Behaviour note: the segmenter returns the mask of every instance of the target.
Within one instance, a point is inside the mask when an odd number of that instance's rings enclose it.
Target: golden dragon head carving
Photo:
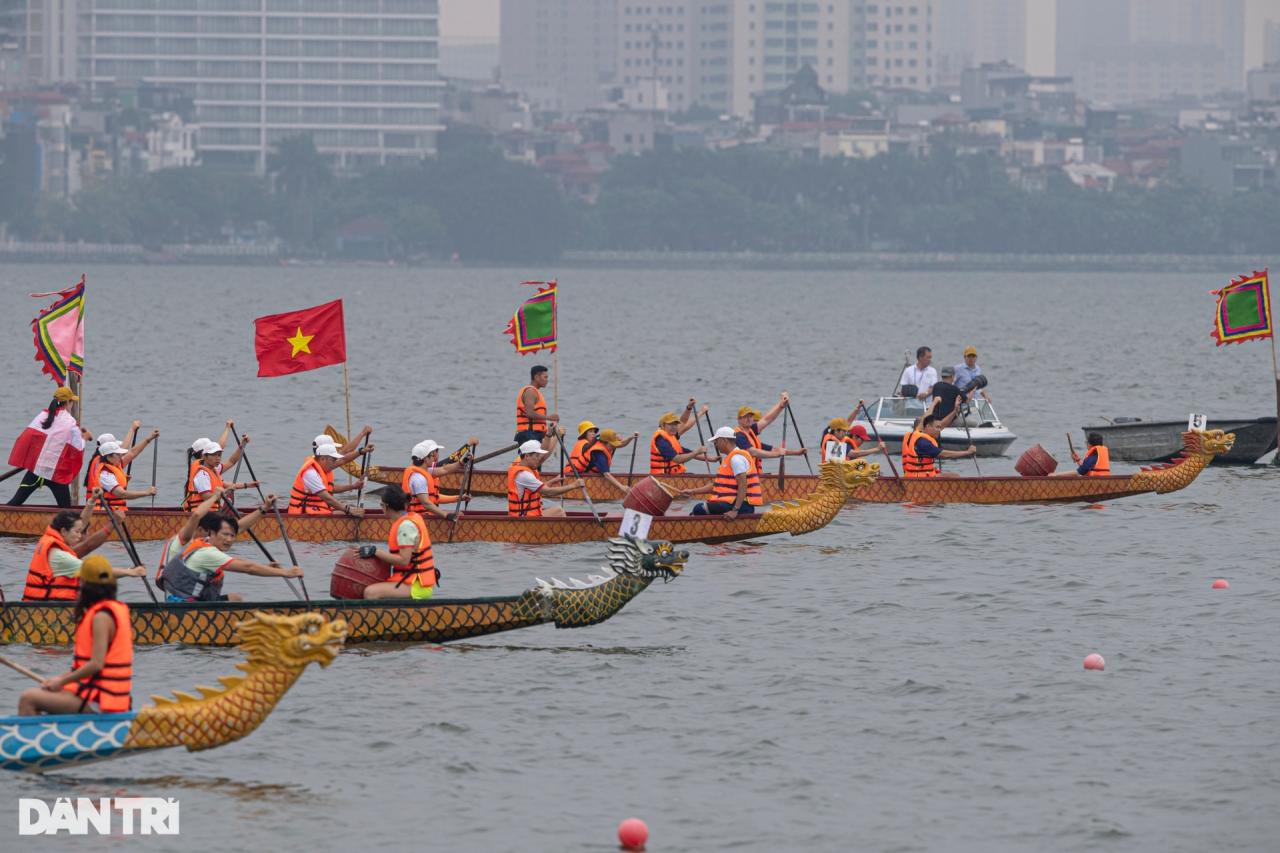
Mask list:
[[[862,458],[839,463],[842,467],[841,473],[847,486],[850,491],[874,483],[879,475],[880,467],[878,463],[871,463]]]
[[[1204,431],[1195,430],[1183,432],[1184,454],[1188,456],[1195,455],[1201,455],[1211,457],[1230,451],[1234,444],[1235,438],[1234,433],[1226,433],[1222,430],[1214,430]]]
[[[346,639],[347,627],[345,620],[329,620],[317,613],[305,613],[294,615],[279,615],[256,611],[236,626],[237,641],[247,658],[246,671],[267,665],[300,670],[313,661],[326,668],[337,655]]]

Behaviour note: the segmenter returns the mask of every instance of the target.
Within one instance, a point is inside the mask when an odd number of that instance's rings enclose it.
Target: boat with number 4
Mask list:
[[[130,712],[0,717],[0,768],[16,771],[39,772],[174,747],[198,752],[231,743],[251,733],[263,722],[310,662],[326,668],[337,655],[346,637],[346,625],[319,613],[275,614],[251,610],[240,610],[228,628],[228,645],[234,640],[246,653],[247,661],[238,665],[244,675],[220,678],[220,688],[197,686],[198,696],[175,691],[174,698],[152,697],[155,703]],[[69,620],[73,603],[60,606]]]
[[[827,463],[806,494],[790,502],[775,502],[762,512],[730,519],[722,516],[656,516],[648,533],[652,538],[679,543],[697,542],[719,543],[784,533],[799,535],[819,529],[834,519],[852,491],[874,482],[879,465],[862,461]],[[454,523],[431,515],[424,519],[434,544],[483,541],[533,545],[605,541],[619,532],[622,515],[573,511],[564,517],[514,517],[503,511],[468,510]],[[360,519],[342,515],[320,516],[282,515],[288,535],[296,541],[336,541],[387,540],[392,519],[382,512],[370,510]],[[154,509],[130,509],[127,516],[129,533],[135,541],[156,541],[176,534],[190,514],[178,508]],[[54,507],[0,506],[0,535],[39,537],[60,509]],[[254,532],[262,541],[278,539],[280,527],[267,521],[255,527]]]
[[[901,479],[882,474],[874,482],[850,492],[849,502],[898,503],[965,503],[998,504],[1077,502],[1096,502],[1145,493],[1167,493],[1187,487],[1213,458],[1230,451],[1235,435],[1214,431],[1206,433],[1182,433],[1182,451],[1171,463],[1143,469],[1133,473],[1100,477],[972,476]],[[765,501],[799,500],[817,489],[818,477],[788,473],[784,479],[774,473],[761,476],[762,490]],[[505,472],[474,470],[470,491],[485,495],[491,487],[505,493]],[[594,501],[617,500],[617,489],[599,476],[589,474],[582,477]],[[708,482],[705,474],[687,473],[659,478],[670,488],[687,488]],[[401,469],[373,467],[371,476],[381,482],[399,482]],[[460,480],[456,474],[440,478],[444,488],[456,487]]]
[[[610,543],[608,566],[585,581],[544,581],[518,595],[463,599],[331,600],[250,603],[244,602],[130,603],[135,645],[181,644],[224,647],[233,644],[237,626],[247,614],[258,612],[286,618],[307,613],[345,622],[346,644],[381,642],[419,642],[440,643],[469,639],[548,623],[560,628],[584,627],[606,621],[657,579],[670,580],[681,574],[689,553],[675,550],[670,543],[617,538]],[[9,602],[0,605],[0,642],[58,646],[72,642],[74,603]]]

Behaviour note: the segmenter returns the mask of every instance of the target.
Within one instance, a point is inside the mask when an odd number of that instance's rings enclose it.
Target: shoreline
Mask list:
[[[1260,264],[1256,257],[1243,255],[1055,254],[1027,253],[883,252],[825,253],[693,252],[576,250],[563,252],[557,263],[573,268],[718,269],[761,270],[1029,272],[1064,271],[1137,272],[1216,272],[1224,269],[1251,270]],[[456,267],[523,267],[529,264],[502,261],[456,262],[443,259],[387,260],[344,258],[291,258],[270,247],[210,245],[165,247],[155,251],[137,245],[36,243],[0,243],[0,263],[76,263],[162,265],[367,267],[371,266],[439,268]],[[529,261],[537,266],[546,266],[546,261]]]

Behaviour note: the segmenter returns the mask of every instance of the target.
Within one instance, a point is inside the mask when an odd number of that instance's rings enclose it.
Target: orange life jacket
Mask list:
[[[131,694],[133,651],[133,635],[128,605],[120,601],[111,599],[98,602],[88,607],[76,628],[74,636],[73,669],[77,669],[90,661],[93,655],[93,640],[92,623],[95,615],[102,610],[109,611],[115,622],[115,634],[107,649],[103,668],[95,675],[65,685],[64,689],[78,696],[84,701],[97,703],[99,710],[105,713],[117,713],[131,710]]]
[[[585,439],[579,439],[575,444],[569,458],[569,463],[564,468],[562,473],[570,475],[576,473],[580,475],[587,473],[593,469],[591,457],[597,450],[604,452],[609,463],[611,466],[614,448],[597,439],[589,442]]]
[[[525,413],[522,400],[524,390],[532,388],[538,396],[534,408],[536,414],[545,416],[547,410],[545,398],[539,389],[532,385],[526,385],[518,392],[516,400],[516,432],[535,430],[546,433],[547,425],[546,421],[533,422]]]
[[[184,501],[184,508],[190,511],[195,509],[203,500],[201,493],[195,488],[195,476],[202,470],[208,473],[210,480],[210,492],[224,486],[224,481],[220,473],[202,464],[195,464],[190,471],[186,491],[187,495]]]
[[[29,565],[29,569],[23,593],[23,600],[29,601],[40,600],[76,600],[78,596],[79,578],[75,576],[57,576],[53,574],[50,562],[50,552],[56,548],[78,557],[59,532],[48,526],[38,542]]]
[[[184,494],[183,505],[186,506],[189,498],[193,490],[194,476],[203,465],[198,457],[190,460],[189,465],[188,476],[184,488]]]
[[[430,535],[425,522],[419,514],[411,511],[393,522],[388,535],[388,550],[395,555],[401,548],[397,541],[398,530],[403,523],[410,523],[418,529],[419,541],[408,567],[402,568],[394,567],[388,580],[397,584],[406,584],[411,587],[415,578],[422,587],[427,588],[435,586],[438,581],[438,573],[435,568]]]
[[[831,432],[824,432],[821,441],[821,462],[824,463],[828,461],[827,454],[827,443],[831,441],[838,441],[846,446],[846,452],[845,459],[854,459],[849,452],[858,450],[860,446],[860,442],[851,435],[847,435],[840,439],[836,439]]]
[[[658,444],[659,437],[666,440],[673,448],[678,456],[683,451],[677,436],[661,428],[651,437],[650,454],[650,474],[672,475],[686,472],[686,466],[682,463],[678,463],[663,457],[659,451]]]
[[[749,444],[754,448],[758,450],[762,450],[763,446],[758,434],[754,428],[750,429],[735,428],[735,433],[741,435],[745,435]],[[748,453],[756,473],[758,474],[762,472],[762,459],[752,456]]]
[[[96,483],[103,463],[102,457],[96,454],[91,459],[87,471],[85,481],[86,487],[91,483]]]
[[[1088,447],[1085,457],[1086,460],[1090,454],[1096,454],[1097,460],[1093,468],[1088,472],[1087,476],[1109,476],[1111,473],[1109,455],[1109,449],[1103,445],[1096,445]]]
[[[913,431],[904,437],[902,448],[903,476],[910,477],[933,477],[939,473],[934,458],[919,455],[916,451],[916,443],[919,439],[923,438],[935,443],[937,441],[921,431]]]
[[[712,499],[718,502],[735,503],[738,491],[738,480],[732,469],[731,460],[736,456],[742,456],[750,462],[752,458],[748,452],[740,448],[736,448],[723,458],[715,477]],[[754,506],[763,505],[761,482],[758,474],[753,467],[747,474],[746,502]]]
[[[420,474],[426,479],[428,500],[439,507],[441,499],[438,483],[427,468],[416,466],[409,466],[404,469],[401,482],[401,488],[409,499],[408,508],[410,512],[417,513],[425,512],[426,508],[415,494],[411,491],[410,480],[413,474]]]
[[[528,471],[536,476],[536,472],[517,461],[509,468],[507,479],[508,515],[516,517],[542,517],[542,490],[526,491],[521,497],[516,482],[516,477],[522,471]]]
[[[291,488],[288,514],[313,515],[332,515],[332,508],[317,495],[309,493],[304,482],[304,476],[309,469],[314,469],[320,476],[325,490],[332,493],[334,475],[332,471],[326,471],[317,459],[313,457],[307,460],[300,469]]]
[[[109,471],[116,477],[119,490],[126,490],[129,478],[127,472],[121,467],[103,461],[96,471],[91,468],[87,486],[90,491],[101,486],[100,478],[102,471]],[[104,491],[104,499],[117,515],[127,511],[127,503],[125,499]]]

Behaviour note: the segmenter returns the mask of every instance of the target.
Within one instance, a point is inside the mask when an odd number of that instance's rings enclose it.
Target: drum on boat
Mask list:
[[[382,560],[375,558],[360,558],[356,549],[348,548],[340,556],[334,567],[330,582],[330,595],[335,599],[362,599],[366,586],[388,580],[392,568]]]
[[[648,476],[631,488],[623,501],[624,508],[630,509],[652,516],[661,516],[665,514],[672,501],[672,497],[654,477]]]
[[[1021,476],[1047,476],[1053,474],[1058,464],[1055,458],[1051,455],[1039,444],[1036,444],[1022,454],[1015,465],[1015,469]]]

